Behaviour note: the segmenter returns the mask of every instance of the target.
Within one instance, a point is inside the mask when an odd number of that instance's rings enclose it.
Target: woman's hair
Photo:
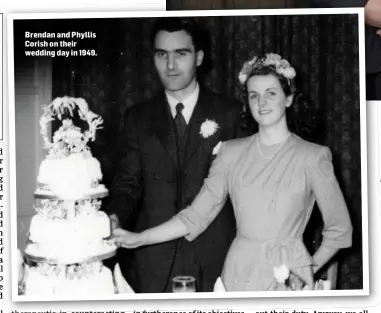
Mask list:
[[[293,95],[292,105],[286,108],[286,119],[288,127],[292,132],[307,140],[311,140],[314,139],[315,133],[317,126],[317,115],[314,109],[309,105],[307,100],[297,88],[295,78],[290,79],[278,72],[276,67],[273,65],[262,65],[251,69],[244,84],[242,84],[243,90],[242,97],[242,101],[245,105],[242,115],[243,123],[243,128],[250,133],[254,133],[258,131],[258,125],[254,119],[249,106],[248,100],[247,83],[251,77],[272,75],[277,78],[286,97]]]

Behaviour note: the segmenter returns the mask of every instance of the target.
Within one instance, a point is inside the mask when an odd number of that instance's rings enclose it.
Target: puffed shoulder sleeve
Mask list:
[[[228,193],[228,187],[227,176],[228,168],[226,158],[226,148],[224,143],[222,143],[221,147],[210,168],[208,176],[204,181],[204,183],[191,205],[187,208],[179,212],[174,218],[178,218],[187,226],[189,233],[185,238],[190,241],[191,241],[198,237],[212,222],[221,210],[223,207],[226,201]]]
[[[352,242],[352,225],[348,211],[341,189],[335,176],[332,161],[332,156],[330,150],[326,147],[321,147],[319,151],[310,159],[309,166],[309,176],[313,192],[322,215],[324,223],[324,227],[322,232],[323,238],[322,245],[327,247],[338,248],[346,248],[351,246]]]

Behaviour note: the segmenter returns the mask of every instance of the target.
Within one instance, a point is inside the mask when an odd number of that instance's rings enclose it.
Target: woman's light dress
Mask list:
[[[228,291],[258,291],[267,290],[274,280],[273,268],[285,263],[313,289],[312,259],[303,242],[303,234],[316,200],[323,217],[324,223],[322,245],[335,248],[344,248],[352,245],[352,226],[344,199],[333,170],[329,148],[308,142],[295,135],[291,134],[284,143],[275,146],[272,150],[273,156],[269,158],[265,156],[258,143],[257,135],[233,140],[223,143],[203,187],[191,206],[180,212],[175,218],[180,218],[187,226],[190,233],[186,238],[192,240],[199,236],[209,225],[222,208],[227,196],[230,195],[235,212],[237,227],[237,235],[231,246],[226,259],[222,275],[222,279]],[[213,242],[209,249],[213,254]]]

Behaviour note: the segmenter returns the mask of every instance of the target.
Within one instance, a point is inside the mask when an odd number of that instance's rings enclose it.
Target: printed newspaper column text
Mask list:
[[[76,31],[60,32],[47,32],[35,33],[27,31],[25,33],[25,55],[35,57],[93,57],[97,56],[97,52],[94,48],[94,39],[97,37],[95,32],[90,31],[80,32]]]
[[[3,298],[3,279],[4,279],[3,275],[4,271],[3,266],[3,255],[4,251],[3,232],[3,184],[3,176],[4,178],[3,171],[3,150],[4,149],[0,148],[0,300],[4,299]]]

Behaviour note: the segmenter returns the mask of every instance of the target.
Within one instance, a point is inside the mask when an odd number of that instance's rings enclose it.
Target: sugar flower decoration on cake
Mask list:
[[[271,66],[275,67],[276,72],[284,77],[288,80],[289,84],[291,80],[295,78],[296,74],[295,70],[286,59],[282,59],[280,55],[273,53],[267,53],[264,57],[260,57],[254,56],[254,58],[250,60],[245,62],[238,76],[239,81],[242,85],[246,84],[248,78],[254,69],[258,69],[267,66]]]
[[[74,98],[65,96],[65,97],[54,99],[51,104],[43,106],[43,113],[40,119],[41,132],[46,149],[49,149],[49,156],[53,158],[57,158],[75,153],[87,152],[89,150],[87,143],[95,140],[95,134],[98,129],[102,128],[103,120],[100,116],[90,111],[85,100],[81,98]],[[55,132],[52,143],[49,137],[48,124],[57,119],[62,121],[62,126]],[[72,123],[76,112],[79,118],[87,123],[87,129],[83,131]]]
[[[78,211],[80,215],[85,215],[83,216],[95,214],[100,208],[101,206],[101,201],[99,200],[91,199],[87,199],[82,201],[80,202],[82,203],[78,203]]]
[[[76,264],[65,266],[53,264],[45,263],[39,263],[36,268],[37,272],[46,276],[53,277],[57,277],[61,276],[70,279],[78,279],[85,278],[91,275],[97,274],[101,271],[102,265],[98,260],[93,262],[84,263],[80,264]]]
[[[41,201],[40,205],[36,206],[34,206],[34,209],[37,213],[39,215],[45,219],[51,220],[60,219],[65,219],[67,215],[67,213],[65,209],[62,201],[56,200],[46,200],[46,199]]]
[[[216,132],[219,127],[219,126],[216,122],[212,120],[206,119],[202,124],[200,130],[200,134],[205,138],[207,138],[211,136]]]

